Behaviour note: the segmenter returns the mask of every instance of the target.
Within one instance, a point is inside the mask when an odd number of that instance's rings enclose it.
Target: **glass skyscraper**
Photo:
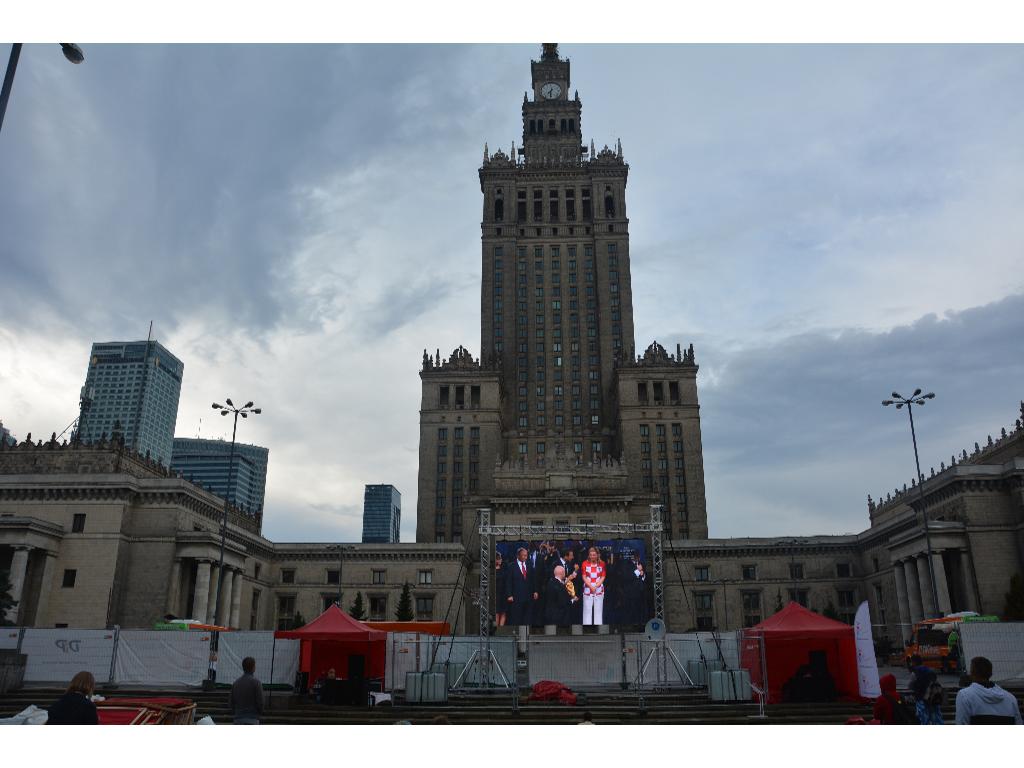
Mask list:
[[[170,463],[184,364],[156,341],[93,343],[85,383],[82,389],[78,436],[85,442],[96,442],[104,435],[111,437],[116,422],[120,423],[127,449],[143,454],[148,451],[151,458],[166,465]]]
[[[236,506],[253,514],[262,511],[264,502],[268,456],[269,452],[267,448],[249,444],[235,443],[234,469],[230,471],[230,489],[229,478],[231,444],[228,440],[174,438],[171,468],[193,482],[228,500]]]
[[[387,484],[365,485],[362,539],[362,543],[399,543],[401,505],[401,494],[394,486]]]

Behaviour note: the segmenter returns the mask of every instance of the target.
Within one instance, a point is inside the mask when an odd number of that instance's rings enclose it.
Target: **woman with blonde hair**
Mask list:
[[[97,708],[90,698],[95,691],[95,678],[89,671],[81,671],[73,677],[65,693],[52,705],[48,709],[48,717],[47,724],[60,725],[94,725],[98,724]]]
[[[588,551],[588,558],[582,565],[581,569],[584,587],[583,594],[583,614],[582,621],[583,625],[601,625],[603,621],[603,607],[605,590],[606,568],[605,563],[601,561],[597,547],[591,546]]]

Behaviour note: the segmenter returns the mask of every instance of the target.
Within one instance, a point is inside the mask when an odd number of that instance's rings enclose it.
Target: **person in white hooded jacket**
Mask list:
[[[959,691],[956,697],[956,711],[955,720],[956,724],[973,724],[979,724],[976,718],[980,717],[987,723],[999,722],[996,718],[1005,718],[1004,722],[1008,723],[1023,724],[1018,701],[1014,695],[991,682],[992,668],[991,661],[984,657],[972,658],[970,666],[971,685]]]

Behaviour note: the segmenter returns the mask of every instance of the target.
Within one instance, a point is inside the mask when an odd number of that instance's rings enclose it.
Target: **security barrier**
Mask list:
[[[969,664],[972,658],[982,656],[990,660],[993,666],[992,680],[996,682],[1007,680],[1024,678],[1024,622],[989,623],[985,622],[965,622],[960,625],[960,639],[965,663]]]
[[[115,682],[122,684],[170,686],[199,686],[207,676],[209,664],[211,633],[194,631],[161,631],[129,630],[120,633],[115,661]]]
[[[480,666],[477,662],[480,646],[479,636],[442,637],[412,633],[389,633],[385,675],[385,690],[405,690],[406,674],[412,672],[447,671],[448,686],[478,686],[482,678]],[[515,639],[510,637],[491,637],[490,642],[491,661],[489,677],[491,686],[503,686],[505,681],[513,681],[515,674]]]
[[[25,629],[20,651],[28,657],[24,678],[25,682],[58,682],[67,684],[75,674],[81,671],[90,671],[98,682],[110,682],[116,630],[29,629]]]
[[[299,655],[300,641],[293,639],[275,639],[272,631],[226,632],[220,635],[218,657],[218,680],[225,682],[233,681],[241,673],[241,662],[246,657],[253,657],[256,661],[255,676],[265,684],[286,685],[294,685],[299,665]]]

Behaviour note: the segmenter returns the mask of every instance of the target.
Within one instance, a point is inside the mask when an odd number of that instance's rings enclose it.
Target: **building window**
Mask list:
[[[283,569],[281,572],[281,583],[286,584],[290,584],[294,583],[295,577],[295,569]]]
[[[370,620],[383,620],[387,619],[387,596],[371,596],[369,599]]]
[[[447,440],[447,428],[438,428],[438,442],[442,442]]]
[[[296,597],[292,595],[288,596],[283,595],[278,597],[278,629],[293,629],[293,618],[295,614]]]
[[[796,602],[805,608],[809,607],[808,598],[808,590],[804,589],[795,589],[790,588],[788,591],[790,601]]]
[[[420,585],[428,585],[432,584],[432,571],[428,570],[418,570],[418,576],[417,583]]]
[[[376,569],[372,571],[371,583],[377,585],[386,583],[386,570],[376,570]]]
[[[837,590],[838,602],[840,608],[853,608],[855,601],[855,592],[852,590]]]
[[[63,575],[62,588],[73,588],[76,582],[77,570],[75,569],[65,569]]]
[[[790,577],[792,579],[804,579],[804,569],[802,563],[790,563],[789,567]]]
[[[703,566],[695,566],[695,581],[710,581],[710,566],[703,565]]]
[[[72,529],[72,533],[80,533],[84,532],[86,516],[85,514],[74,514],[73,518]]]
[[[339,570],[327,570],[326,575],[326,583],[331,584],[339,584]]]
[[[742,596],[744,620],[744,627],[751,627],[761,622],[761,594],[758,592],[743,592]]]
[[[416,597],[415,604],[416,616],[417,620],[431,620],[433,617],[433,608],[434,600],[433,596],[428,596],[424,597]]]
[[[750,581],[756,580],[757,576],[756,574],[757,570],[756,565],[742,565],[742,576],[743,580]]]
[[[694,593],[694,604],[696,616],[696,628],[700,631],[709,631],[714,629],[713,606],[713,593]]]
[[[851,567],[849,563],[838,563],[836,567],[837,569],[837,578],[849,578],[851,575]]]
[[[329,608],[337,602],[337,594],[321,594],[321,612],[328,610]]]

